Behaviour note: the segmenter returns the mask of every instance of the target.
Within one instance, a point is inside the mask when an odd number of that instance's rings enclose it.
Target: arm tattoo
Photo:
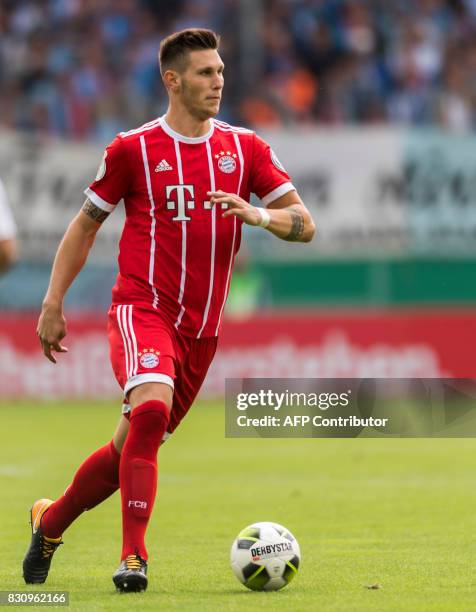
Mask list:
[[[84,213],[88,215],[90,218],[99,223],[103,223],[105,219],[109,216],[110,213],[103,210],[97,206],[87,198],[83,205],[82,209]]]
[[[301,238],[304,231],[304,218],[301,212],[297,206],[295,207],[290,207],[289,212],[291,219],[291,229],[288,235],[284,237],[284,240],[291,241],[299,241]]]

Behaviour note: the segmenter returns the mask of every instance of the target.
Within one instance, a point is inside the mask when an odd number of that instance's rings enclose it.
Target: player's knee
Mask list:
[[[153,399],[144,402],[132,409],[131,419],[136,422],[139,417],[143,424],[151,431],[157,430],[161,431],[165,430],[168,424],[170,416],[170,411],[167,405],[163,401]]]
[[[115,450],[121,454],[130,426],[129,420],[123,415],[120,420],[115,432],[113,436],[113,443]]]
[[[173,391],[172,387],[166,384],[152,382],[154,383],[145,383],[131,389],[129,396],[129,402],[132,408],[132,412],[134,412],[135,408],[144,403],[150,401],[160,401],[164,403],[170,411],[173,398]]]

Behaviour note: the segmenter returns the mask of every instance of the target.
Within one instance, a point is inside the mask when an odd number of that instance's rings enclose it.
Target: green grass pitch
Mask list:
[[[150,560],[148,592],[141,594],[116,594],[110,577],[118,565],[120,549],[120,514],[118,493],[99,507],[83,515],[64,536],[65,543],[55,555],[46,590],[69,590],[72,610],[249,610],[426,611],[475,610],[476,595],[475,561],[476,505],[476,439],[304,439],[294,440],[225,439],[223,405],[201,402],[194,407],[185,422],[159,452],[159,492],[148,534]],[[1,428],[0,463],[1,506],[0,590],[41,590],[42,586],[26,588],[21,578],[21,561],[29,540],[28,509],[35,498],[60,496],[82,458],[110,439],[117,419],[118,403],[40,403],[14,402],[0,405]],[[247,524],[267,519],[284,524],[297,536],[302,552],[302,564],[296,579],[281,592],[253,593],[238,583],[229,568],[229,548],[236,534]],[[366,588],[378,583],[379,589]]]

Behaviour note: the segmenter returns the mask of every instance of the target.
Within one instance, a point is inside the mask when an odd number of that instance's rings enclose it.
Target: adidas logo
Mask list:
[[[173,169],[164,158],[155,168],[155,172],[158,172],[171,170]]]

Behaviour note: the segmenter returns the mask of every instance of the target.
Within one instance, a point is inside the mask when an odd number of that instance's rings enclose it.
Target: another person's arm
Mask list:
[[[17,259],[17,251],[16,226],[3,183],[0,180],[0,274],[6,272]]]
[[[83,207],[70,224],[58,248],[53,265],[49,286],[44,299],[41,313],[38,324],[37,331],[45,356],[54,363],[57,362],[51,351],[66,352],[66,348],[59,343],[66,335],[66,323],[63,313],[63,303],[67,290],[83,267],[86,261],[98,230],[108,214],[99,208],[87,199]]]
[[[7,271],[17,259],[17,243],[15,238],[3,239],[0,238],[0,274],[1,274]]]

